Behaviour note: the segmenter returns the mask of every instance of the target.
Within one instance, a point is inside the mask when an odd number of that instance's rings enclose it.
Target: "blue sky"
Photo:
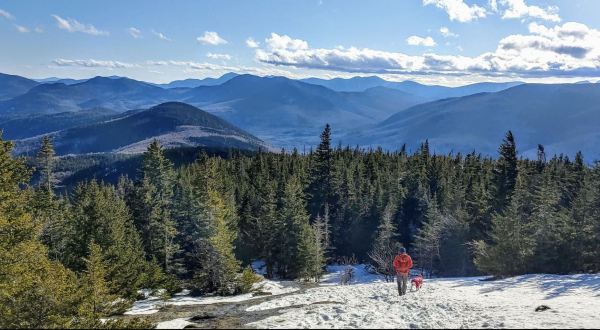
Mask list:
[[[294,77],[347,77],[357,75],[378,75],[391,80],[411,79],[426,83],[454,85],[478,81],[496,81],[517,80],[549,82],[600,79],[600,0],[406,0],[362,1],[347,0],[197,1],[60,1],[0,0],[0,71],[34,78],[57,77],[85,78],[97,75],[119,75],[147,81],[162,82],[187,78],[215,77],[230,71]]]

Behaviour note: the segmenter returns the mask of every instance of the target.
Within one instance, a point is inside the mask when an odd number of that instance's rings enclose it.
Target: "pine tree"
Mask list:
[[[284,228],[278,249],[280,253],[277,258],[278,262],[278,271],[280,275],[285,278],[294,278],[300,276],[305,276],[309,273],[308,269],[312,266],[315,261],[311,259],[311,245],[314,240],[314,235],[309,223],[309,216],[306,210],[306,206],[302,186],[298,178],[294,177],[289,179],[286,184],[281,203],[281,208],[279,212],[279,218],[282,220]]]
[[[76,279],[73,273],[65,269],[60,263],[48,260],[46,247],[37,240],[40,233],[40,224],[34,221],[27,208],[31,201],[30,191],[20,189],[29,181],[30,173],[23,159],[12,159],[12,143],[4,141],[0,138],[0,328],[23,328],[64,327],[75,313],[77,305],[76,288]]]
[[[177,273],[179,265],[173,263],[174,256],[179,251],[179,247],[175,240],[177,232],[172,213],[174,186],[174,175],[173,164],[165,157],[164,152],[158,141],[154,140],[149,146],[144,156],[141,186],[138,193],[135,215],[137,226],[143,231],[143,239],[146,251],[150,257],[155,257],[160,263],[166,273]]]
[[[37,165],[40,171],[40,185],[49,195],[52,194],[54,185],[53,168],[54,170],[54,156],[55,154],[53,146],[51,136],[45,136],[42,140],[42,144],[39,151],[37,155]]]
[[[373,242],[373,247],[369,255],[374,264],[377,272],[385,277],[386,281],[391,281],[395,275],[395,271],[393,268],[393,261],[400,246],[397,239],[397,232],[393,222],[393,218],[394,208],[391,202],[386,207],[380,222],[375,240]]]
[[[437,267],[441,257],[441,253],[443,242],[443,237],[445,229],[443,216],[439,211],[435,201],[431,201],[426,214],[426,221],[422,228],[419,229],[415,239],[415,246],[417,259],[424,269],[426,266],[431,274]]]
[[[207,207],[208,205],[212,228],[210,237],[206,240],[201,240],[199,245],[197,258],[202,266],[195,274],[195,286],[201,290],[210,292],[214,291],[222,295],[230,295],[236,293],[239,289],[239,284],[237,278],[237,273],[240,267],[240,263],[236,258],[234,252],[234,242],[236,238],[236,233],[232,228],[236,215],[232,203],[215,190],[209,190]]]
[[[517,174],[517,155],[515,139],[511,131],[508,131],[499,150],[499,157],[495,164],[493,180],[495,190],[494,191],[494,212],[502,212],[509,205],[516,184]]]
[[[329,247],[329,223],[328,208],[325,208],[325,215],[322,217],[317,215],[317,218],[312,226],[312,231],[313,237],[309,244],[310,249],[309,266],[307,269],[307,277],[318,283],[320,279],[320,276],[324,273],[327,263],[327,254]]]
[[[82,303],[79,307],[79,314],[86,319],[97,320],[101,317],[109,315],[111,311],[111,303],[117,298],[110,294],[109,287],[107,280],[107,266],[103,259],[103,255],[100,246],[91,241],[89,248],[90,253],[88,257],[84,259],[86,265],[86,269],[81,280],[81,295],[83,299]]]
[[[55,182],[53,170],[54,168],[54,151],[51,138],[49,136],[45,136],[36,157],[36,164],[40,177],[38,186],[31,204],[31,210],[34,220],[42,225],[41,240],[49,249],[49,256],[53,259],[61,260],[64,256],[66,247],[65,242],[64,222],[68,215],[68,206],[66,202],[63,198],[57,198],[54,193],[54,186]]]
[[[509,206],[504,213],[494,215],[492,222],[492,229],[490,234],[491,242],[487,243],[483,241],[474,242],[475,257],[474,261],[478,269],[483,272],[497,276],[504,276],[519,275],[527,272],[531,264],[531,260],[534,255],[536,242],[532,237],[532,227],[526,213],[523,208],[526,188],[522,182],[516,190]]]
[[[310,211],[311,215],[323,214],[325,204],[332,205],[332,191],[333,163],[332,155],[333,151],[331,147],[331,128],[329,124],[327,124],[320,136],[321,141],[313,157],[314,157],[313,163],[311,169],[311,180],[308,192],[311,198]]]
[[[100,246],[104,254],[103,257],[108,263],[107,273],[111,284],[111,292],[129,296],[134,295],[137,289],[144,285],[141,280],[147,267],[140,237],[134,226],[127,206],[114,187],[100,184],[94,181],[81,184],[76,187],[72,197],[72,207],[69,218],[63,227],[67,234],[66,252],[63,262],[73,270],[79,272],[85,269],[84,258],[90,253],[89,249],[91,241]]]

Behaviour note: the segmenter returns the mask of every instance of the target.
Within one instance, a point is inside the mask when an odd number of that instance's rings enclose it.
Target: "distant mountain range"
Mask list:
[[[55,124],[57,117],[48,115],[63,114],[65,127],[52,127],[65,129],[78,120],[101,120],[102,116],[79,114],[83,112],[92,112],[96,109],[108,109],[118,112],[147,108],[168,101],[184,102],[201,108],[218,116],[245,130],[269,137],[271,142],[288,146],[300,136],[309,133],[311,139],[317,136],[324,123],[328,122],[340,129],[354,128],[358,125],[375,124],[402,109],[427,101],[427,99],[397,90],[383,87],[375,87],[362,92],[338,92],[327,88],[282,77],[260,77],[249,75],[229,75],[233,78],[219,85],[190,88],[164,88],[123,77],[96,77],[76,84],[50,83],[37,85],[22,95],[0,102],[0,122],[10,120],[24,122],[48,119]],[[69,120],[69,113],[79,113]]]
[[[433,151],[438,153],[475,151],[494,156],[505,132],[510,129],[514,132],[523,155],[532,156],[538,143],[545,144],[548,153],[574,153],[580,149],[593,159],[600,159],[600,134],[595,132],[600,125],[600,85],[585,81],[573,84],[478,83],[460,87],[430,86],[409,81],[392,82],[376,77],[361,77],[325,80],[313,78],[298,80],[281,77],[263,77],[230,73],[218,78],[190,79],[159,85],[116,76],[76,80],[53,78],[42,81],[0,74],[0,128],[6,138],[18,140],[18,149],[29,153],[42,134],[52,134],[57,140],[57,149],[61,153],[82,153],[106,151],[136,152],[152,138],[158,137],[170,146],[209,144],[213,146],[236,147],[254,150],[267,144],[278,147],[304,147],[317,144],[319,131],[328,122],[334,127],[334,140],[347,144],[369,147],[381,146],[393,151],[405,143],[413,149],[428,138]],[[230,134],[222,130],[208,138],[205,125],[198,124],[201,117],[209,115],[229,125]],[[159,103],[163,109],[168,104],[166,112],[150,111]],[[106,137],[121,131],[128,131],[113,138]],[[182,115],[181,121],[174,120]]]
[[[13,75],[9,75],[0,73],[0,101],[7,100],[17,96],[25,93],[29,90],[40,83],[23,77]]]
[[[477,83],[458,87],[450,87],[434,85],[424,85],[416,82],[410,81],[395,82],[387,81],[375,76],[369,77],[355,77],[347,79],[338,78],[327,80],[316,78],[302,79],[303,82],[324,86],[336,91],[351,92],[361,92],[374,87],[385,87],[398,90],[427,99],[432,100],[453,97],[458,97],[485,92],[496,92],[522,84],[522,82],[490,83],[492,82]]]
[[[227,73],[220,77],[216,78],[192,79],[179,80],[173,81],[167,84],[156,84],[157,86],[165,88],[193,88],[201,86],[214,86],[222,84],[235,77],[239,75],[235,73]]]
[[[457,98],[445,99],[419,105],[397,113],[374,127],[347,135],[343,140],[347,143],[376,146],[382,146],[389,149],[397,149],[405,142],[410,149],[414,150],[428,138],[432,150],[438,153],[457,152],[466,153],[476,151],[488,155],[495,155],[505,133],[510,129],[514,133],[520,154],[524,156],[535,157],[538,144],[543,144],[548,155],[563,153],[573,156],[580,149],[589,160],[600,159],[600,84],[524,84],[496,93],[483,93]]]
[[[167,102],[146,110],[90,125],[85,125],[54,132],[49,134],[53,139],[57,155],[108,152],[135,153],[142,153],[152,141],[156,139],[166,148],[204,146],[208,147],[237,148],[247,150],[270,149],[263,141],[215,116],[189,105],[176,102]],[[18,154],[34,152],[39,146],[42,135],[16,141],[15,150]]]

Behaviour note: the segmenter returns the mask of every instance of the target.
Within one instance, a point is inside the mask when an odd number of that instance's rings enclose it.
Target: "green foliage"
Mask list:
[[[175,239],[177,231],[173,218],[173,200],[175,176],[172,163],[165,157],[164,152],[159,143],[155,140],[150,145],[144,156],[142,171],[142,180],[136,192],[135,201],[133,205],[136,226],[142,233],[145,251],[151,257],[156,258],[166,273],[174,274],[178,272],[179,265],[174,262],[174,256],[179,251],[179,247]]]
[[[12,144],[0,139],[0,328],[9,328],[61,327],[65,325],[76,311],[77,301],[77,283],[74,274],[66,269],[58,262],[50,261],[47,257],[47,250],[38,240],[41,227],[39,223],[32,220],[32,215],[25,210],[32,197],[30,191],[21,189],[28,180],[29,172],[23,160],[11,158]]]
[[[239,292],[242,293],[248,293],[252,291],[253,287],[254,284],[259,282],[261,281],[261,277],[253,272],[252,268],[249,266],[243,269],[241,276],[240,274],[239,283]]]
[[[83,318],[96,320],[101,317],[110,315],[113,307],[112,303],[117,297],[109,293],[109,285],[107,281],[107,265],[103,259],[103,255],[100,246],[91,241],[89,249],[89,255],[85,260],[86,268],[81,280],[81,290],[82,302],[79,307],[79,315]]]
[[[412,155],[403,148],[398,152],[330,147],[331,127],[325,127],[318,150],[305,154],[293,152],[215,155],[201,154],[195,162],[176,169],[156,140],[140,160],[139,177],[121,178],[115,186],[93,181],[80,181],[67,196],[54,194],[47,181],[34,190],[29,187],[31,172],[24,160],[11,157],[12,144],[0,140],[0,327],[58,327],[95,328],[146,327],[147,322],[115,320],[102,323],[99,318],[123,309],[141,288],[164,289],[166,297],[185,287],[198,292],[226,295],[249,291],[257,278],[248,267],[240,274],[241,264],[260,259],[266,262],[267,276],[318,281],[328,262],[355,256],[360,262],[372,261],[382,274],[392,275],[391,262],[399,243],[408,248],[417,266],[438,274],[463,276],[483,273],[504,276],[535,272],[563,273],[600,271],[600,163],[588,167],[579,153],[573,161],[564,156],[548,157],[540,145],[538,160],[518,159],[515,139],[509,131],[496,160],[476,154],[431,155],[427,141]],[[53,163],[49,140],[38,157],[45,165]],[[38,166],[50,177],[49,169],[74,159],[62,159],[52,166]],[[191,159],[189,152],[172,151]]]
[[[53,171],[54,165],[54,156],[55,154],[51,138],[50,136],[45,136],[42,140],[42,144],[39,151],[37,155],[37,164],[39,168],[40,174],[40,185],[46,193],[50,195],[53,193],[54,183]]]

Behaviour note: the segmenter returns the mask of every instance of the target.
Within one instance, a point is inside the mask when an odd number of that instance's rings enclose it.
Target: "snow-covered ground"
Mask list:
[[[291,282],[263,281],[258,284],[263,292],[270,292],[274,297],[265,300],[255,301],[259,296],[248,294],[231,297],[189,297],[185,292],[164,302],[153,296],[139,302],[125,314],[135,315],[156,313],[162,305],[205,305],[219,303],[245,303],[238,312],[254,315],[246,326],[261,328],[600,328],[600,275],[529,275],[494,281],[486,281],[483,277],[427,279],[422,289],[402,297],[397,296],[396,283],[385,283],[383,278],[369,273],[364,266],[355,266],[353,279],[349,285],[340,285],[340,275],[346,266],[330,266],[327,273],[318,286],[300,290],[298,284]],[[182,328],[193,323],[190,318],[179,318],[158,323],[158,328]],[[536,312],[536,308],[543,305],[548,306],[548,310]],[[255,269],[260,270],[260,264],[255,264]]]
[[[356,267],[355,284],[338,286],[341,267],[332,267],[332,273],[325,276],[323,285],[295,294],[285,296],[250,307],[246,311],[265,310],[283,308],[279,314],[247,325],[260,328],[596,328],[600,327],[600,275],[576,275],[568,276],[546,275],[530,275],[495,281],[482,281],[483,278],[458,278],[426,280],[422,289],[402,297],[397,296],[396,283],[385,283],[378,277],[367,273],[363,267]],[[541,312],[534,311],[539,305],[546,305],[551,309]]]
[[[123,314],[128,315],[145,315],[157,313],[161,307],[169,305],[181,306],[202,305],[207,305],[219,303],[234,303],[259,298],[263,295],[257,295],[253,293],[225,297],[219,296],[202,296],[196,297],[190,296],[188,291],[177,294],[166,300],[161,299],[158,295],[151,295],[147,289],[140,292],[147,297],[143,300],[136,301],[132,307]],[[253,288],[255,292],[267,293],[271,296],[294,292],[300,288],[293,282],[279,282],[266,280],[262,280],[261,282],[254,284]]]

